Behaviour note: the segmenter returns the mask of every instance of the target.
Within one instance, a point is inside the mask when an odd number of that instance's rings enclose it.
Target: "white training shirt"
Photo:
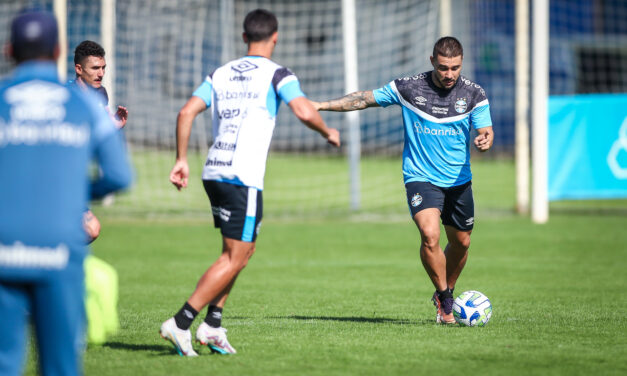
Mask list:
[[[276,117],[281,100],[287,103],[298,97],[304,96],[297,78],[291,71],[266,58],[258,56],[246,56],[221,66],[208,76],[192,95],[202,98],[208,107],[212,105],[213,125],[213,137],[214,141],[209,150],[202,176],[203,180],[213,180],[251,187],[262,190],[268,152],[275,124]]]

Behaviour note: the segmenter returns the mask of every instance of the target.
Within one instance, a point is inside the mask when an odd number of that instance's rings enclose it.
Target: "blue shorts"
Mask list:
[[[461,231],[469,231],[473,229],[474,221],[474,201],[472,191],[472,185],[470,181],[461,185],[445,188],[436,186],[428,182],[412,182],[406,183],[406,192],[409,209],[413,218],[419,211],[429,208],[436,208],[440,210],[441,214],[442,224],[451,226]]]
[[[29,318],[33,323],[37,342],[38,356],[42,374],[61,375],[82,375],[82,355],[85,345],[84,337],[86,321],[84,307],[84,275],[82,263],[71,263],[65,270],[53,273],[49,276],[30,281],[13,282],[5,279],[0,279],[0,357],[0,375],[22,375],[28,339],[28,326]]]
[[[211,180],[206,180],[202,182],[211,204],[215,227],[220,229],[223,236],[229,238],[249,242],[254,242],[258,234],[263,212],[262,191],[255,188],[243,186]]]

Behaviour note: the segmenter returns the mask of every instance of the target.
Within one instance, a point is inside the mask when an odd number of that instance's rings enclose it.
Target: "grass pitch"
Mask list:
[[[107,216],[107,210],[94,209],[104,223],[101,238],[92,246],[95,254],[117,267],[120,279],[120,312],[121,330],[104,345],[89,347],[84,358],[86,375],[408,375],[437,374],[552,375],[627,374],[627,272],[627,202],[601,203],[603,210],[589,210],[595,203],[573,205],[559,204],[546,225],[534,225],[526,218],[513,215],[513,181],[498,181],[513,176],[513,165],[485,160],[474,164],[477,216],[468,263],[455,291],[480,290],[490,298],[494,309],[490,323],[484,328],[445,327],[434,324],[435,310],[430,301],[433,290],[418,257],[419,233],[404,210],[396,219],[366,219],[341,216],[300,221],[268,218],[264,221],[256,253],[238,279],[224,312],[223,324],[228,330],[229,341],[239,352],[233,356],[212,355],[207,348],[194,347],[201,353],[198,358],[180,358],[169,343],[158,337],[159,324],[174,314],[190,295],[200,275],[219,256],[221,239],[209,218],[148,220]],[[206,313],[202,312],[191,327],[194,331]],[[35,368],[30,360],[29,373]]]

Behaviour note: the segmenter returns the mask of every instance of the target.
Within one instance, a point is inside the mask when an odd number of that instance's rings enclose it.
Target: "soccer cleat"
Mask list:
[[[180,356],[186,356],[193,357],[199,355],[194,350],[192,346],[190,330],[185,330],[178,328],[173,317],[164,322],[161,326],[160,331],[160,336],[166,340],[171,342]]]
[[[198,328],[196,334],[196,338],[198,342],[209,347],[212,352],[223,354],[234,354],[237,352],[228,342],[226,335],[227,330],[224,328],[214,328],[210,326],[205,322],[202,322]]]
[[[446,298],[441,302],[438,295],[436,290],[433,295],[432,300],[434,305],[437,309],[436,319],[436,323],[443,324],[455,324],[456,322],[452,311],[453,301],[452,297]]]

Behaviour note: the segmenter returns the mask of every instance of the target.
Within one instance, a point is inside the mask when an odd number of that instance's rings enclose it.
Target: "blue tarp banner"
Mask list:
[[[627,198],[627,94],[613,95],[594,95],[554,96],[549,97],[549,124],[548,139],[549,149],[548,190],[549,200],[608,198]]]

